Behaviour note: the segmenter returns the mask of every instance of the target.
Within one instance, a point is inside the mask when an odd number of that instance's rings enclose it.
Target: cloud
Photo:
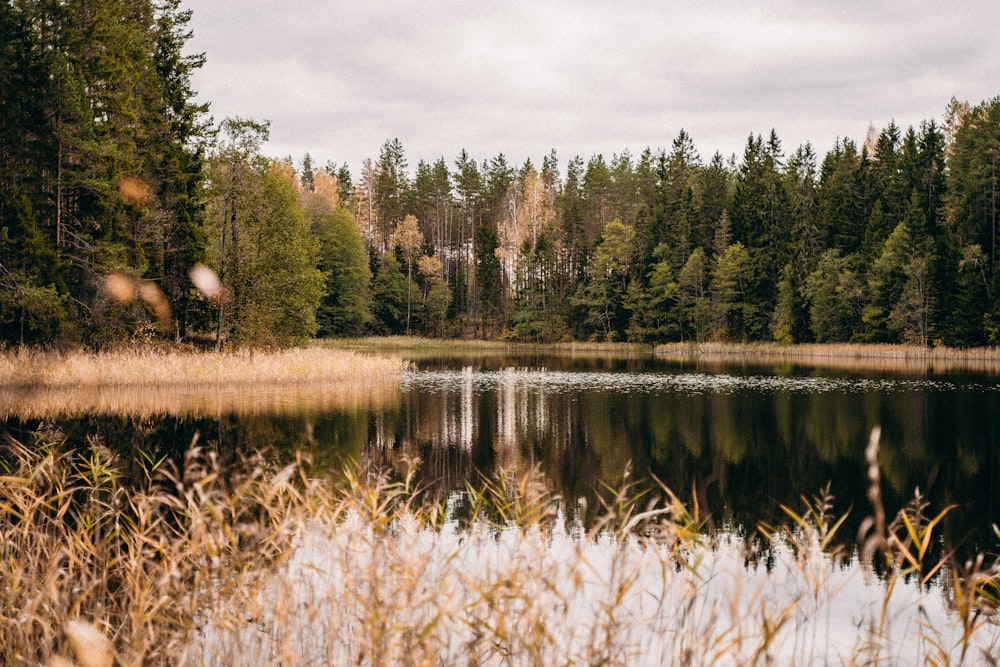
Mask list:
[[[479,161],[504,152],[512,162],[537,161],[553,147],[562,158],[666,147],[681,128],[688,129],[703,157],[741,152],[748,134],[777,130],[787,150],[810,140],[821,155],[840,136],[862,139],[870,121],[880,128],[893,119],[904,126],[940,116],[952,95],[975,102],[1000,93],[1000,46],[994,36],[1000,7],[986,0],[963,4],[962,11],[931,2],[855,2],[828,3],[719,1],[606,3],[590,1],[472,3],[444,0],[344,4],[326,1],[217,0],[194,6],[192,50],[205,51],[209,60],[194,82],[216,117],[239,115],[272,120],[272,138],[266,149],[277,156],[311,153],[316,161],[348,162],[355,173],[366,156],[375,159],[384,140],[399,137],[412,166],[444,156],[449,164],[463,147]]]

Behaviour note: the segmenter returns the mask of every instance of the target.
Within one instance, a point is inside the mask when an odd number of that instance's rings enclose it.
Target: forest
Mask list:
[[[822,157],[808,144],[786,149],[775,131],[749,135],[742,156],[700,156],[692,137],[680,129],[667,148],[563,159],[553,149],[538,163],[511,164],[503,154],[483,158],[459,149],[455,158],[410,164],[401,141],[389,138],[356,174],[345,164],[316,165],[309,155],[274,159],[261,153],[270,129],[267,120],[210,117],[208,105],[197,102],[190,79],[206,58],[185,52],[191,13],[175,0],[8,0],[0,9],[0,345],[84,346],[95,350],[155,340],[221,345],[290,345],[318,337],[398,334],[511,340],[869,342],[965,347],[1000,344],[1000,271],[996,271],[1000,98],[972,103],[942,96],[942,117],[913,127],[872,127],[861,140],[843,137]],[[206,268],[218,285],[195,287]]]

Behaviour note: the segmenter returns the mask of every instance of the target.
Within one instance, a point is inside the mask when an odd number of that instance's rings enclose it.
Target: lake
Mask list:
[[[96,438],[129,459],[137,451],[177,457],[195,439],[224,453],[266,447],[288,460],[300,449],[311,453],[314,472],[338,469],[352,461],[389,466],[401,474],[412,461],[419,459],[417,481],[446,495],[504,471],[525,472],[536,467],[553,492],[570,501],[585,498],[593,508],[603,484],[618,488],[627,474],[642,489],[656,477],[709,518],[709,526],[737,534],[751,534],[761,524],[776,525],[786,520],[780,504],[799,510],[802,496],[812,497],[829,483],[837,514],[851,510],[842,534],[852,537],[869,510],[864,451],[872,426],[882,427],[880,459],[884,501],[890,514],[909,502],[917,488],[930,503],[930,515],[955,504],[940,530],[944,541],[963,552],[995,550],[997,539],[993,533],[1000,462],[994,454],[1000,411],[1000,382],[993,375],[824,371],[790,365],[724,365],[663,360],[640,354],[613,357],[561,354],[418,354],[397,393],[358,400],[332,399],[299,391],[244,388],[220,394],[161,395],[149,388],[129,395],[88,391],[85,395],[5,396],[0,402],[4,433],[25,441],[39,432],[81,448]]]

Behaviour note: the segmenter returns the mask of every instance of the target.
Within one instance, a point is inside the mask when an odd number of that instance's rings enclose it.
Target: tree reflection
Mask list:
[[[537,466],[552,491],[573,504],[582,497],[595,508],[604,485],[618,486],[629,472],[638,484],[653,486],[652,474],[712,517],[712,524],[752,534],[761,522],[782,523],[779,504],[794,505],[831,482],[838,512],[852,510],[843,534],[850,534],[868,511],[862,452],[871,426],[882,425],[880,464],[887,506],[903,507],[917,487],[936,507],[957,504],[943,528],[948,539],[981,550],[995,549],[991,528],[998,497],[996,443],[1000,442],[995,414],[1000,414],[1000,394],[984,383],[958,375],[919,385],[887,377],[855,376],[831,387],[803,384],[813,372],[749,370],[732,378],[763,378],[768,381],[712,383],[713,376],[664,365],[637,367],[635,360],[543,358],[509,359],[498,357],[430,363],[425,367],[440,374],[431,382],[414,381],[388,400],[354,402],[342,396],[335,405],[295,401],[269,400],[269,409],[187,413],[18,417],[7,420],[3,429],[22,442],[39,429],[79,449],[99,440],[127,460],[138,452],[177,460],[194,439],[226,456],[263,449],[286,461],[304,450],[312,461],[311,474],[324,475],[354,464],[393,469],[400,477],[419,459],[416,482],[443,498],[506,472],[518,476]]]

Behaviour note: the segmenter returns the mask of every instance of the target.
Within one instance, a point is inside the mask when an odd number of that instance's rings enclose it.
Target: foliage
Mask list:
[[[0,308],[0,343],[110,347],[145,338],[255,345],[289,342],[322,335],[423,331],[437,335],[493,336],[512,331],[521,339],[749,340],[910,342],[979,345],[1000,340],[1000,273],[996,272],[1000,158],[1000,97],[974,104],[952,99],[942,126],[932,119],[913,127],[872,128],[863,144],[843,137],[822,157],[807,143],[786,153],[776,132],[749,135],[741,158],[702,160],[690,135],[682,128],[668,148],[571,158],[561,164],[554,150],[535,164],[512,165],[502,153],[479,162],[462,149],[454,163],[419,160],[411,173],[402,141],[389,138],[353,177],[347,164],[318,167],[308,153],[295,165],[263,156],[269,123],[233,117],[211,128],[190,84],[205,55],[186,53],[191,13],[177,0],[47,2],[14,0],[0,6]],[[162,303],[119,302],[105,284],[112,274],[125,274],[163,295]],[[200,264],[211,266],[226,289],[216,297],[200,298],[188,275]],[[421,256],[439,260],[438,282],[413,272]],[[401,279],[383,256],[398,252]],[[405,312],[396,313],[399,286],[405,294]]]
[[[337,208],[324,214],[313,222],[313,234],[319,239],[320,247],[319,269],[324,273],[326,282],[324,292],[316,314],[319,336],[340,335],[355,336],[363,334],[373,323],[371,287],[372,276],[361,236],[353,218],[345,209]]]
[[[258,452],[228,464],[196,446],[175,460],[146,458],[130,481],[112,452],[96,441],[85,453],[63,453],[55,442],[9,443],[2,457],[0,528],[5,550],[4,586],[0,592],[0,657],[5,663],[68,664],[71,654],[82,664],[120,665],[229,664],[400,663],[663,664],[751,664],[827,662],[850,655],[855,662],[960,664],[991,659],[997,628],[986,613],[996,607],[999,573],[980,556],[963,565],[933,558],[931,547],[951,506],[934,512],[920,495],[892,516],[881,503],[877,433],[866,450],[872,506],[856,557],[828,486],[798,508],[782,506],[787,520],[749,536],[708,532],[706,518],[663,485],[644,492],[624,481],[604,491],[592,511],[551,494],[537,469],[487,478],[444,501],[416,485],[414,468],[397,477],[365,465],[349,466],[334,480],[315,479],[302,455],[280,470]],[[847,630],[836,630],[838,614],[848,614]],[[944,600],[925,589],[934,582]]]
[[[322,293],[324,278],[319,269],[319,245],[299,204],[296,181],[288,164],[263,160],[256,153],[260,135],[256,127],[242,122],[230,125],[230,142],[213,163],[209,175],[210,182],[220,188],[207,209],[209,220],[209,259],[219,267],[219,276],[232,293],[229,302],[220,304],[218,339],[231,338],[237,342],[289,344],[311,338],[317,331],[316,312]]]

